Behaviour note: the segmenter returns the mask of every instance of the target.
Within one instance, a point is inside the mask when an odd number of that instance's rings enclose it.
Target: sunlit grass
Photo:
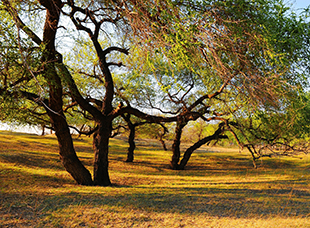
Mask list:
[[[164,151],[156,142],[138,141],[134,163],[126,163],[127,144],[125,139],[111,139],[110,156],[110,176],[114,186],[110,187],[79,186],[75,184],[71,177],[63,168],[59,159],[57,140],[52,136],[39,136],[5,132],[0,132],[0,227],[142,227],[310,227],[310,156],[291,158],[280,158],[264,159],[257,170],[253,169],[250,157],[247,153],[232,149],[214,148],[204,148],[194,153],[185,171],[174,171],[169,169],[170,152]],[[93,158],[91,138],[84,137],[75,139],[76,151],[84,164],[92,171],[92,162]]]

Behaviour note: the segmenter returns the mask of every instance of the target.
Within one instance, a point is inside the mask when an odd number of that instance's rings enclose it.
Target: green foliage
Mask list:
[[[282,0],[242,0],[212,1],[178,0],[158,1],[130,0],[120,6],[118,1],[106,1],[93,2],[77,1],[77,5],[97,13],[103,18],[107,15],[118,20],[110,27],[104,24],[100,33],[99,43],[103,49],[114,46],[121,47],[130,47],[129,56],[113,52],[109,54],[109,68],[113,74],[115,98],[113,102],[114,107],[122,100],[128,105],[157,114],[159,110],[166,114],[176,115],[188,108],[200,98],[206,96],[192,111],[199,112],[205,111],[204,116],[207,121],[220,116],[224,120],[243,122],[245,129],[255,129],[239,135],[241,139],[255,141],[255,136],[269,140],[280,137],[287,139],[306,137],[309,132],[308,95],[304,95],[303,91],[308,84],[309,70],[309,42],[310,32],[307,11],[297,16]],[[48,98],[48,85],[54,85],[55,81],[40,73],[47,63],[41,64],[42,56],[46,51],[44,45],[37,46],[15,25],[14,17],[1,9],[0,20],[0,61],[1,65],[0,82],[0,109],[2,121],[14,121],[37,124],[47,121],[43,115],[42,99]],[[64,46],[66,39],[60,43],[60,34],[55,40],[59,42],[57,48],[63,55],[65,63],[73,77],[77,87],[84,98],[95,98],[99,101],[103,101],[106,94],[104,76],[99,64],[99,59],[92,42],[62,21],[59,27],[61,34],[70,37],[68,46]],[[69,106],[76,101],[69,95],[71,91],[66,82],[66,77],[59,72],[64,88],[62,92],[67,121],[80,126],[84,123],[92,124],[88,113],[79,106]],[[43,12],[37,7],[38,2],[12,1],[17,13],[25,19],[31,30],[41,32],[44,24],[36,20]],[[159,131],[158,125],[145,125],[145,130],[141,127],[140,131],[154,138]],[[204,128],[196,121],[191,129],[202,135],[210,134],[213,126]],[[39,99],[35,102],[28,99],[23,92],[35,94]],[[86,24],[92,20],[85,14],[85,21],[80,17],[79,22]],[[63,12],[70,12],[70,7],[65,4]],[[127,66],[117,70],[113,66]],[[62,30],[64,24],[67,30]],[[103,109],[96,104],[97,109]]]
[[[200,119],[196,120],[198,121],[193,122],[189,122],[189,123],[184,129],[182,135],[182,142],[193,143],[194,143],[206,136],[212,135],[216,129],[216,124],[210,124]]]
[[[141,37],[137,42],[141,65],[130,73],[137,78],[148,78],[153,75],[161,91],[160,95],[163,99],[155,98],[159,107],[165,105],[172,111],[180,110],[189,106],[204,94],[210,94],[218,90],[223,83],[228,82],[226,87],[216,99],[206,101],[205,105],[211,106],[210,110],[225,114],[221,117],[243,123],[246,129],[252,129],[247,133],[240,133],[239,138],[243,141],[256,143],[260,141],[286,140],[303,137],[308,134],[307,109],[308,104],[304,100],[303,90],[309,85],[306,78],[309,77],[309,24],[306,13],[297,16],[283,0],[259,1],[238,0],[234,1],[165,1],[162,5],[154,2],[146,2],[138,1],[131,3],[139,6],[138,10],[144,10],[144,16],[132,13],[132,19],[135,23],[143,21],[148,27],[136,32]],[[212,112],[204,117],[212,117]],[[197,131],[192,127],[191,132]],[[178,11],[173,8],[183,9]]]
[[[151,2],[145,3],[138,1],[139,9],[149,10],[150,17],[132,18],[136,20],[143,20],[149,27],[139,33],[145,42],[138,41],[140,45],[145,46],[149,45],[149,52],[142,50],[145,57],[145,66],[149,66],[146,75],[152,70],[157,75],[166,75],[169,81],[162,81],[161,89],[165,92],[170,89],[172,84],[181,84],[182,80],[186,82],[188,78],[183,75],[175,79],[170,79],[174,72],[184,71],[186,69],[201,77],[201,81],[206,85],[207,91],[217,88],[217,83],[233,79],[230,84],[237,89],[239,94],[249,98],[254,106],[263,105],[275,105],[276,101],[295,89],[289,85],[295,86],[304,85],[306,82],[298,70],[299,62],[302,56],[306,57],[308,37],[308,25],[302,15],[300,19],[293,13],[288,14],[290,8],[281,1],[256,1],[240,0],[238,1],[165,1],[161,7]],[[156,60],[156,52],[160,54],[161,61]],[[303,58],[303,64],[308,65],[308,58]],[[296,54],[292,55],[290,50],[294,50]],[[173,8],[183,9],[178,11]],[[154,46],[156,50],[154,55]]]
[[[158,124],[146,124],[139,126],[137,129],[137,136],[140,138],[155,139],[159,139],[160,137],[164,132],[164,131],[163,127]]]
[[[98,58],[94,49],[91,42],[87,40],[82,37],[77,37],[71,48],[72,51],[65,53],[64,58],[64,63],[69,66],[71,70],[73,78],[75,81],[81,93],[85,96],[94,95],[98,97],[104,97],[104,87],[98,78],[102,80],[102,74],[100,71],[98,64]]]
[[[44,83],[39,76],[35,77],[33,72],[37,72],[40,68],[39,61],[41,54],[40,48],[35,47],[29,40],[22,35],[20,30],[17,30],[14,22],[8,13],[2,10],[1,12],[0,27],[1,32],[0,41],[0,61],[1,65],[0,78],[0,105],[1,121],[24,125],[24,124],[39,125],[50,122],[43,116],[44,110],[35,103],[33,103],[24,98],[23,93],[25,92],[37,94],[40,94],[43,100],[44,96],[42,89]]]
[[[290,106],[286,108],[283,112],[275,113],[259,112],[256,117],[256,126],[262,125],[264,129],[260,128],[263,134],[259,137],[265,137],[270,139],[280,137],[284,140],[290,140],[294,139],[296,140],[305,138],[309,137],[310,131],[310,121],[309,110],[310,112],[309,94],[306,94],[298,100],[291,100]]]
[[[257,149],[266,148],[271,146],[282,145],[282,148],[286,147],[288,151],[281,150],[286,154],[291,153],[293,154],[302,152],[307,154],[308,151],[307,147],[310,134],[309,109],[309,94],[304,94],[299,97],[290,100],[290,103],[283,106],[281,111],[260,110],[247,116],[245,112],[241,113],[242,116],[232,119],[238,125],[232,124],[232,127],[241,145],[250,145]],[[262,152],[267,153],[276,154],[275,151],[270,150],[269,152],[262,150]],[[230,135],[230,139],[234,139],[234,135]],[[239,144],[235,140],[234,144]],[[277,154],[282,154],[279,150]]]

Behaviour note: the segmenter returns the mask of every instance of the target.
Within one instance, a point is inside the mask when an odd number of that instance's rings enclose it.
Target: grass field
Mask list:
[[[127,146],[123,139],[112,139],[110,150],[110,177],[115,186],[111,187],[92,187],[78,186],[63,168],[59,160],[57,140],[52,136],[40,136],[0,131],[0,227],[261,227],[310,227],[310,157],[280,158],[265,159],[258,169],[253,169],[251,159],[248,153],[232,149],[216,148],[204,148],[194,153],[185,171],[174,171],[169,169],[170,153],[165,151],[154,141],[138,140],[134,164],[125,163]],[[83,163],[91,170],[93,156],[91,138],[80,138],[75,140],[76,150]]]

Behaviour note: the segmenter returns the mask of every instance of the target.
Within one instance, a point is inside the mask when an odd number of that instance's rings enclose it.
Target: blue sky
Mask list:
[[[310,5],[310,0],[291,0],[288,2],[292,2],[293,3],[293,7],[296,9],[300,8],[304,8]]]

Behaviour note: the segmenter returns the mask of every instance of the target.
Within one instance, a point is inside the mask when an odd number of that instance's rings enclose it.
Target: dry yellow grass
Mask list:
[[[115,186],[111,187],[88,187],[76,185],[70,176],[64,171],[59,160],[57,142],[53,136],[39,136],[5,132],[0,132],[0,227],[282,227],[310,227],[310,175],[309,156],[294,158],[277,158],[264,160],[263,165],[256,170],[252,168],[252,163],[248,154],[235,151],[216,148],[205,148],[194,154],[185,171],[174,171],[169,169],[170,152],[163,151],[156,142],[148,143],[144,140],[139,142],[134,163],[125,163],[127,144],[123,139],[111,139],[110,171],[111,179]],[[76,149],[84,164],[91,169],[93,155],[90,138],[81,138],[75,140]]]

